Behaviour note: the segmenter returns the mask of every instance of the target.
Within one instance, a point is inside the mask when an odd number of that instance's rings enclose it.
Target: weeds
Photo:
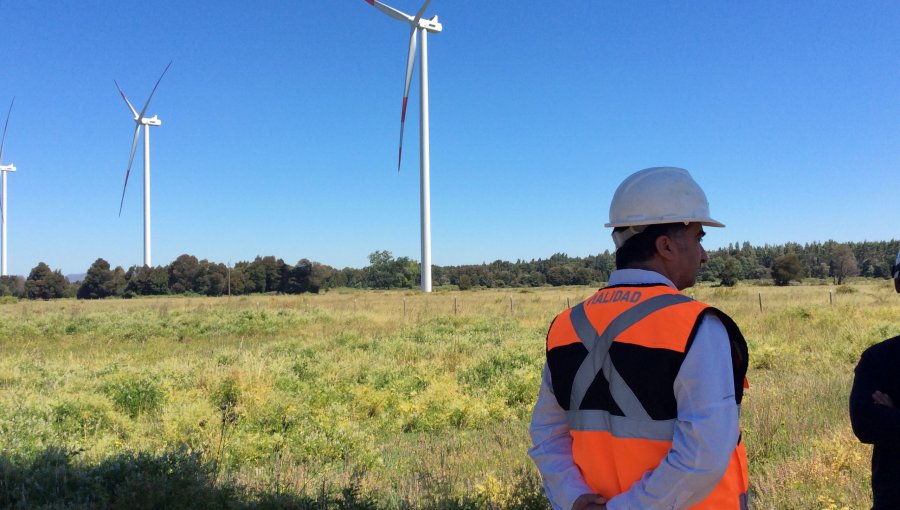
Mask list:
[[[149,299],[85,302],[12,302],[0,305],[0,492],[1,508],[264,508],[402,510],[547,509],[539,478],[526,455],[528,420],[540,380],[546,328],[568,300],[572,306],[595,290],[582,287],[555,289],[452,291],[425,296],[417,293],[340,291],[315,296]],[[695,288],[690,293],[733,316],[749,341],[751,370],[742,415],[756,509],[866,507],[869,448],[857,443],[849,430],[846,403],[856,359],[866,347],[900,332],[896,322],[900,303],[884,283],[853,282],[830,303],[826,286]]]
[[[117,380],[111,381],[103,386],[103,390],[111,399],[117,408],[131,417],[135,418],[142,414],[156,413],[160,408],[165,400],[165,394],[159,383],[152,378],[146,377],[132,377],[126,376]]]
[[[220,383],[211,396],[211,402],[217,408],[219,415],[219,439],[214,460],[214,466],[220,466],[226,446],[228,434],[238,420],[239,416],[237,410],[241,395],[241,391],[238,382],[234,376],[228,376]]]

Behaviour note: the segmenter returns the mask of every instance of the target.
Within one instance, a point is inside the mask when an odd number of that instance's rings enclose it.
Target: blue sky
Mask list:
[[[429,38],[433,263],[447,265],[548,257],[557,251],[580,257],[613,248],[605,224],[614,189],[629,173],[650,166],[686,167],[706,191],[713,215],[728,227],[708,230],[707,249],[745,240],[754,243],[885,240],[898,238],[900,149],[900,2],[849,2],[539,2],[434,0],[425,16],[438,15],[444,31]],[[412,87],[401,173],[395,167],[408,29],[359,0],[237,2],[0,0],[0,110],[16,95],[3,160],[19,167],[8,179],[8,253],[10,274],[25,274],[41,260],[66,273],[84,272],[98,256],[123,267],[142,263],[142,166],[139,147],[120,219],[117,212],[134,125],[112,82],[114,78],[139,109],[166,63],[174,61],[148,109],[164,123],[151,131],[153,264],[167,264],[181,253],[231,263],[271,254],[293,263],[304,257],[338,267],[367,265],[367,254],[378,249],[419,260],[418,71]],[[420,5],[413,0],[395,0],[389,4],[411,13]]]

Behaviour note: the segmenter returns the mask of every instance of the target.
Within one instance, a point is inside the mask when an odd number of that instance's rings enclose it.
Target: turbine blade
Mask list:
[[[377,0],[364,0],[368,3],[387,15],[397,20],[409,23],[413,22],[414,17],[404,13]]]
[[[424,12],[430,3],[431,0],[426,0],[415,16],[412,23],[414,27],[418,27],[419,20],[421,19],[424,13]]]
[[[8,124],[15,98],[15,96],[11,102],[8,112],[4,127],[2,138],[0,138],[0,164],[1,166],[3,161],[2,157],[3,149],[5,142],[5,138],[8,126]]]
[[[142,125],[138,124],[135,130],[132,147],[129,160],[128,165],[126,172],[122,195],[120,202],[119,217],[121,216],[124,200],[125,193],[127,186],[128,179],[130,174],[130,170],[132,166],[134,157],[136,150],[137,143]]]
[[[143,119],[146,111],[151,99],[163,77],[166,73],[172,64],[171,60],[162,73],[160,77],[154,86],[148,99],[140,113],[139,119]]]
[[[138,113],[126,96],[115,80],[114,79],[114,83],[121,96],[136,119],[138,119]]]
[[[15,97],[13,97],[10,106],[4,126],[2,137],[0,140],[0,165],[2,165],[2,160],[3,148],[5,144],[5,138],[8,126],[9,119],[11,115],[11,111],[14,103]],[[5,221],[5,216],[3,212],[3,208],[2,195],[0,195],[0,221]]]
[[[417,38],[417,29],[413,28],[411,31],[409,48],[408,51],[407,68],[406,72],[403,97],[401,115],[400,140],[400,147],[398,155],[398,171],[399,173],[402,156],[402,149],[403,135],[409,92],[415,61]]]

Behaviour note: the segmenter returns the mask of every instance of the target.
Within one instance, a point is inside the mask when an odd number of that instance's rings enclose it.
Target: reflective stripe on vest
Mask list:
[[[609,432],[617,438],[636,438],[663,441],[671,441],[674,434],[675,420],[652,420],[648,418],[640,420],[621,416],[611,415],[607,410],[572,410],[566,411],[567,421],[571,430],[586,431],[598,431]]]
[[[578,410],[587,391],[601,371],[609,383],[613,398],[626,417],[650,421],[650,417],[633,392],[622,379],[609,359],[608,352],[610,345],[617,336],[652,313],[667,307],[694,300],[681,294],[664,294],[646,300],[628,309],[615,318],[607,327],[602,334],[598,334],[586,316],[583,302],[572,309],[570,319],[577,335],[588,351],[588,355],[579,367],[574,378],[569,410]]]

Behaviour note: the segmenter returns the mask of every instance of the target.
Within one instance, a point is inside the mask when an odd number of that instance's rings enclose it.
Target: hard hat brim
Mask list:
[[[702,219],[692,218],[658,218],[654,219],[646,219],[641,221],[627,222],[606,223],[604,226],[608,228],[613,228],[635,226],[642,226],[659,224],[678,223],[682,223],[686,224],[693,223],[699,223],[705,226],[724,228],[724,224],[711,218]]]

